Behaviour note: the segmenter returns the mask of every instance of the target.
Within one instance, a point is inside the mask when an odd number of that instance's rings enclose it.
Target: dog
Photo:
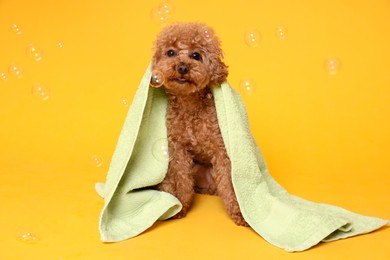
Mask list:
[[[237,225],[248,226],[241,213],[234,190],[231,178],[231,163],[227,153],[218,123],[217,114],[211,87],[216,87],[226,80],[228,73],[228,68],[222,61],[223,55],[220,45],[220,40],[216,37],[211,27],[201,23],[175,23],[164,28],[158,35],[154,45],[154,54],[152,60],[152,70],[161,73],[164,79],[164,85],[168,100],[166,123],[168,134],[169,165],[167,173],[164,179],[156,188],[161,191],[167,192],[178,198],[182,204],[182,210],[173,218],[182,218],[187,214],[196,192],[200,193],[220,196],[227,211],[231,218]]]

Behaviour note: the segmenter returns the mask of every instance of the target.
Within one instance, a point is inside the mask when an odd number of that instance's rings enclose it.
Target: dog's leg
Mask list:
[[[212,161],[213,167],[214,179],[217,185],[217,194],[221,197],[224,204],[225,208],[233,221],[238,225],[249,226],[246,222],[242,215],[237,201],[232,182],[231,177],[231,165],[230,160],[227,155],[225,151],[221,151],[215,155]]]
[[[194,181],[194,185],[196,193],[214,195],[216,194],[216,186],[212,176],[212,166],[211,164],[207,164],[196,162],[194,162],[193,171]]]
[[[158,190],[167,192],[175,196],[180,201],[182,205],[182,210],[173,218],[181,218],[185,216],[193,200],[194,194],[194,179],[192,174],[193,162],[191,156],[184,148],[180,148],[176,147],[175,151],[170,155],[171,159],[169,164],[168,171],[165,178],[157,187]]]

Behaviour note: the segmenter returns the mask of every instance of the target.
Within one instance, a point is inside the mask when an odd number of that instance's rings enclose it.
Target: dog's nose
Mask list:
[[[187,65],[183,63],[181,63],[177,66],[177,70],[182,76],[188,73],[189,69]]]

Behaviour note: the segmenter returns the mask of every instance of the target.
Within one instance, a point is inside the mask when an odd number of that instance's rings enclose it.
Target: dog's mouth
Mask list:
[[[166,89],[169,93],[173,93],[175,95],[186,95],[192,93],[198,92],[198,88],[197,81],[192,79],[189,75],[184,76],[178,75],[176,75],[176,76],[168,78],[168,79],[165,85]]]
[[[188,84],[192,83],[192,81],[188,79],[181,77],[180,78],[176,78],[171,81],[173,81],[179,84]]]

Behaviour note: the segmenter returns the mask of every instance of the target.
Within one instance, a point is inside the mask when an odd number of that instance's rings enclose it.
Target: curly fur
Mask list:
[[[168,98],[168,105],[166,122],[168,133],[168,139],[170,158],[168,171],[164,180],[158,185],[157,189],[171,193],[181,201],[183,208],[175,217],[180,218],[185,216],[192,202],[195,192],[220,195],[227,211],[234,222],[239,225],[247,225],[241,214],[234,191],[231,179],[231,163],[226,151],[219,127],[213,95],[210,88],[225,81],[228,74],[227,66],[222,62],[223,55],[219,40],[214,34],[212,29],[201,23],[177,23],[163,29],[157,38],[152,63],[152,69],[160,71],[165,77],[164,85]]]

